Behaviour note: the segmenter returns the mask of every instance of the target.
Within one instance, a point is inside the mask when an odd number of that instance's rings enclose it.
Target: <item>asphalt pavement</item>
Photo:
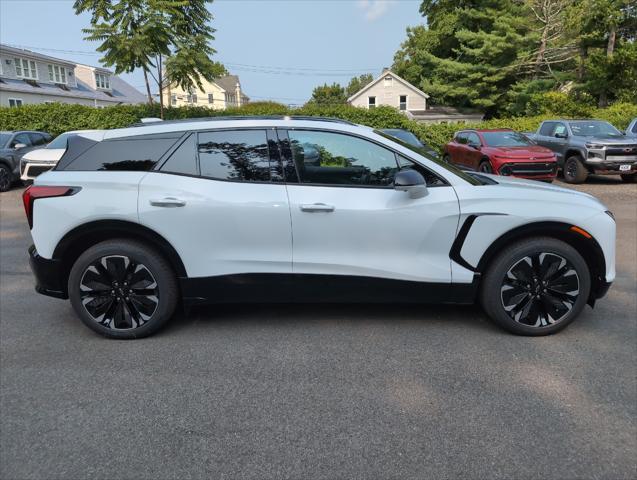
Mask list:
[[[615,213],[618,224],[618,278],[607,296],[557,336],[536,338],[515,337],[493,326],[478,307],[375,305],[233,305],[200,309],[179,318],[154,337],[136,341],[114,341],[99,337],[80,323],[68,302],[35,294],[25,251],[31,242],[20,198],[21,188],[0,195],[0,478],[5,479],[339,478],[396,479],[496,478],[509,479],[637,479],[637,186],[597,177],[577,188],[597,196]]]

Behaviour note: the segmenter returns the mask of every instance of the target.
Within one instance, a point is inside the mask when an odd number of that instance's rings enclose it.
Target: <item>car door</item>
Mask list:
[[[15,149],[15,145],[22,144],[25,146],[19,149],[14,150],[14,159],[19,160],[22,156],[35,148],[28,133],[23,132],[15,135],[10,143],[10,148]]]
[[[480,150],[482,146],[479,136],[474,132],[469,132],[467,135],[467,141],[465,157],[465,165],[469,168],[473,170],[478,170],[479,165],[482,158],[483,158],[483,154]]]
[[[555,122],[554,129],[553,127],[551,142],[552,146],[550,147],[552,151],[556,154],[558,165],[562,166],[564,164],[566,149],[567,151],[568,143],[569,131],[566,123],[562,122]]]
[[[451,161],[454,165],[461,166],[465,166],[465,161],[467,134],[466,132],[458,132],[455,136],[453,140],[450,144],[450,151],[449,153]]]
[[[553,145],[552,141],[553,137],[553,130],[554,132],[555,122],[545,121],[541,125],[535,138],[535,142],[539,145],[552,149]]]
[[[174,247],[181,258],[189,277],[209,277],[250,273],[292,273],[292,240],[290,214],[285,184],[281,175],[277,141],[267,138],[275,133],[264,129],[231,129],[191,133],[169,152],[160,167],[143,178],[139,191],[139,216],[141,222],[161,235]]]
[[[340,132],[306,129],[291,129],[280,133],[288,147],[283,149],[295,168],[299,179],[287,174],[287,185],[293,229],[293,268],[295,273],[310,274],[362,276],[446,283],[451,282],[449,252],[455,236],[459,212],[458,201],[454,189],[430,172],[428,194],[421,198],[411,198],[409,193],[393,189],[393,178],[399,168],[425,168],[404,157],[399,166],[396,152],[365,138]]]

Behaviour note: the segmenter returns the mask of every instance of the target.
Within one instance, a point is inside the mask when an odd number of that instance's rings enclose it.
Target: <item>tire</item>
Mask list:
[[[451,163],[451,158],[449,154],[444,154],[442,158],[443,161],[447,163]]]
[[[485,159],[480,162],[478,169],[479,172],[490,174],[493,174],[493,169],[488,159]]]
[[[590,273],[586,262],[574,248],[562,241],[547,237],[536,237],[515,243],[504,249],[490,264],[485,274],[480,291],[480,301],[485,311],[494,322],[515,335],[540,336],[555,333],[566,327],[581,313],[587,302],[591,287]],[[537,274],[538,281],[534,282],[533,273]]]
[[[86,250],[76,261],[71,269],[68,282],[68,290],[71,303],[75,311],[85,325],[94,331],[109,338],[120,339],[130,339],[146,337],[158,331],[173,316],[178,300],[178,288],[176,276],[168,262],[156,251],[139,242],[125,239],[116,239],[102,242]],[[94,296],[87,292],[95,292]]]
[[[8,191],[11,187],[13,182],[12,173],[10,169],[6,164],[0,163],[0,192],[4,192]]]
[[[566,183],[575,184],[580,184],[585,182],[588,176],[588,171],[585,166],[584,166],[580,157],[576,155],[568,157],[565,162],[563,168],[563,173],[564,179]]]
[[[620,176],[623,182],[626,183],[633,183],[637,182],[637,173],[632,173],[634,174],[621,174]]]

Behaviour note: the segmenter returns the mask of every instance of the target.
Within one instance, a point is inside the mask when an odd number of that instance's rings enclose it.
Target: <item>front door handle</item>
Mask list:
[[[333,212],[335,209],[335,207],[331,205],[327,205],[323,203],[315,203],[313,204],[304,204],[300,205],[301,211],[306,212]]]
[[[160,207],[173,208],[178,207],[182,207],[186,205],[186,201],[173,197],[166,197],[159,199],[153,199],[149,200],[150,205]]]

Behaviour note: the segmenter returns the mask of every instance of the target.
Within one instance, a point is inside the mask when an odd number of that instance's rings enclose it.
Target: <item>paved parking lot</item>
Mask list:
[[[26,255],[30,239],[20,200],[21,188],[0,195],[0,475],[1,479],[150,478],[557,478],[633,479],[637,477],[637,186],[595,177],[587,184],[576,188],[599,196],[615,213],[618,223],[618,277],[608,296],[559,335],[535,339],[511,336],[491,325],[479,309],[429,306],[241,305],[202,309],[176,321],[155,337],[137,341],[112,341],[96,336],[76,319],[68,302],[35,295]]]

